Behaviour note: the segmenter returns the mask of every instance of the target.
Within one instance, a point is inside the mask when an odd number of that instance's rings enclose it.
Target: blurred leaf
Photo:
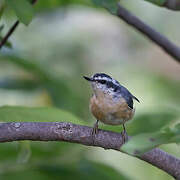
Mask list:
[[[19,153],[17,161],[19,163],[24,163],[28,162],[29,159],[31,155],[31,152],[30,141],[20,141],[19,144]]]
[[[11,180],[9,179],[18,180],[23,179],[30,180],[34,179],[35,180],[49,180],[49,176],[45,176],[45,175],[38,171],[34,168],[28,169],[26,166],[23,168],[16,165],[17,170],[12,170],[9,172],[7,172],[0,174],[0,178],[3,180]]]
[[[135,115],[134,120],[133,118],[132,122],[127,123],[127,128],[128,134],[133,135],[135,135],[141,133],[146,133],[155,132],[159,130],[163,127],[167,125],[169,125],[173,123],[180,115],[180,114],[176,112],[178,111],[167,109],[167,111],[164,107],[164,111],[162,111],[151,113],[144,113],[137,115]]]
[[[12,46],[11,41],[10,43],[8,39],[4,45],[4,46],[8,48],[12,48]],[[4,38],[0,36],[0,41]]]
[[[172,102],[173,104],[175,103],[179,104],[180,100],[180,96],[178,96],[180,87],[180,83],[179,80],[173,80],[169,78],[162,76],[158,75],[160,76],[152,76],[152,75],[150,76],[154,79],[152,79],[152,85],[153,89],[157,89],[158,91],[157,93],[159,97],[159,99],[163,99],[162,100],[161,102],[165,102],[164,100],[165,98],[166,102]]]
[[[91,179],[97,180],[101,179],[106,180],[110,180],[108,179],[115,180],[119,179],[124,180],[128,180],[128,178],[121,174],[113,168],[107,165],[99,163],[97,163],[83,159],[78,162],[66,165],[56,164],[48,164],[40,165],[38,169],[40,170],[40,172],[50,176],[52,178],[59,178],[61,177],[63,179],[74,179],[85,180],[83,179],[89,180],[93,180]]]
[[[0,25],[0,42],[3,38],[1,34],[2,30],[4,29],[4,25]],[[7,42],[4,44],[5,47],[12,48],[12,45],[9,41],[5,41]]]
[[[0,88],[5,89],[7,89],[20,90],[18,89],[30,91],[38,88],[42,86],[43,85],[39,82],[35,80],[21,79],[23,80],[19,79],[8,79],[0,81]]]
[[[33,161],[35,160],[36,161],[38,160],[39,162],[44,161],[55,161],[59,162],[59,160],[67,162],[68,161],[73,161],[73,158],[77,158],[82,156],[82,153],[79,145],[77,144],[73,144],[65,142],[45,142],[47,143],[41,142],[32,142],[31,140],[31,150],[33,153],[30,160]],[[77,153],[75,152],[76,150],[77,152]],[[72,151],[73,148],[73,153]]]
[[[87,5],[91,5],[90,1],[78,0],[47,0],[45,1],[38,1],[36,4],[35,9],[39,11],[45,10],[47,10],[45,11],[50,10],[61,7],[62,8],[73,5],[74,4]]]
[[[5,122],[70,122],[78,124],[84,124],[80,119],[68,112],[56,108],[46,107],[29,107],[11,106],[2,106],[4,107],[0,107],[0,121]]]
[[[4,0],[0,0],[0,20],[4,10],[4,4],[5,6]]]
[[[4,61],[8,62],[7,61],[14,64],[19,66],[26,70],[28,72],[30,72],[37,76],[38,76],[38,78],[42,81],[50,81],[55,79],[55,77],[51,77],[53,76],[42,66],[37,62],[33,62],[29,60],[29,61],[16,56],[4,55],[0,55],[0,61]]]
[[[127,180],[130,179],[113,168],[107,165],[100,163],[96,163],[85,159],[77,162],[76,163],[72,162],[67,164],[68,163],[54,162],[50,162],[46,161],[34,164],[29,165],[27,164],[22,167],[16,165],[16,169],[13,171],[1,174],[0,173],[0,178],[4,180],[13,179],[23,179],[25,176],[27,180],[30,179],[34,178],[39,179],[62,179],[73,180],[71,179],[80,180],[93,180],[91,179],[97,180],[101,179],[106,180],[110,180],[108,179],[115,180],[119,179],[123,180]]]
[[[167,0],[144,0],[150,2],[159,6],[163,6]]]
[[[34,12],[32,4],[30,2],[26,0],[6,0],[8,6],[13,9],[19,20],[21,22],[26,25],[28,25],[31,21],[34,15]]]
[[[46,89],[49,93],[53,101],[53,104],[58,107],[65,109],[72,112],[77,112],[78,115],[83,113],[83,103],[77,103],[79,102],[83,102],[84,99],[83,99],[81,94],[75,93],[73,88],[70,88],[67,83],[68,80],[66,79],[57,78],[47,66],[44,66],[37,61],[33,60],[28,60],[15,56],[11,55],[0,55],[0,61],[7,62],[9,62],[16,65],[20,67],[25,71],[31,73],[35,80],[34,81],[39,83],[40,86]]]
[[[2,30],[3,30],[4,26],[5,25],[0,25],[0,34]]]
[[[173,127],[175,128],[170,128],[170,132],[171,131],[176,135],[172,137],[172,141],[178,144],[180,143],[180,123],[177,124]]]
[[[116,14],[118,7],[117,5],[118,1],[119,0],[92,0],[93,3],[98,6],[103,7],[109,10],[112,14]]]
[[[155,132],[159,130],[165,126],[168,126],[176,121],[180,115],[177,111],[172,109],[172,110],[163,108],[165,109],[162,111],[151,113],[148,112],[147,114],[146,112],[139,114],[135,115],[134,119],[129,121],[125,124],[127,131],[128,135],[133,136],[131,135],[136,135],[142,133],[148,133]],[[103,125],[103,129],[108,130],[119,132],[123,131],[122,130],[122,125],[116,126]]]
[[[101,179],[106,180],[112,179],[110,180],[115,180],[119,179],[123,180],[127,180],[130,178],[128,178],[113,168],[109,166],[104,164],[91,161],[85,160],[81,160],[78,164],[78,166],[77,166],[81,173],[90,180],[93,179],[97,179],[97,180]]]
[[[121,150],[129,154],[134,155],[140,155],[156,147],[163,144],[174,143],[179,143],[180,141],[180,132],[179,134],[180,128],[180,124],[179,124],[172,128],[167,128],[160,130],[162,131],[151,133],[145,133],[134,136],[125,144],[122,146]]]

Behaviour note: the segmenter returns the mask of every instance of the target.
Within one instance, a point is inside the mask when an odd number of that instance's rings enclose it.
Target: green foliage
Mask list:
[[[61,7],[61,8],[63,7],[67,7],[69,5],[86,5],[90,6],[91,5],[89,0],[86,1],[82,0],[48,0],[44,1],[38,1],[35,6],[35,8],[39,13],[39,11],[50,10]]]
[[[35,89],[42,88],[46,89],[50,96],[51,96],[53,105],[67,110],[73,112],[73,110],[77,110],[80,114],[82,109],[83,112],[82,106],[83,108],[83,103],[77,105],[77,102],[82,101],[82,95],[74,93],[74,87],[70,88],[69,89],[67,82],[69,81],[60,78],[56,76],[51,72],[47,70],[48,67],[41,64],[38,61],[34,60],[27,60],[14,55],[1,55],[0,57],[0,61],[3,62],[8,62],[13,64],[19,67],[24,70],[24,71],[29,73],[32,74],[33,79],[10,79],[5,81],[7,82],[1,82],[0,84],[2,88],[11,89],[16,89],[18,88],[22,90],[31,87],[31,89]],[[72,85],[74,83],[70,81]],[[18,84],[14,83],[17,82]]]
[[[1,0],[0,5],[0,20],[3,13],[4,9],[4,3],[5,5],[4,0]]]
[[[144,0],[150,2],[159,6],[163,6],[164,4],[167,0]]]
[[[134,120],[133,118],[132,122],[127,123],[127,128],[128,132],[131,136],[136,135],[140,133],[150,133],[159,131],[159,130],[165,126],[169,126],[176,121],[179,116],[180,116],[179,113],[174,110],[175,111],[171,111],[168,109],[164,109],[164,110],[157,112],[146,112],[139,114],[135,115]]]
[[[30,179],[59,179],[64,179],[71,180],[73,176],[73,179],[84,180],[84,179],[91,180],[91,179],[98,180],[101,178],[105,180],[109,180],[110,179],[115,180],[119,179],[124,180],[128,180],[128,178],[121,174],[110,166],[99,163],[95,163],[95,162],[84,159],[83,159],[79,161],[78,162],[69,164],[67,165],[59,163],[48,163],[46,162],[42,163],[33,165],[35,166],[31,166],[27,167],[26,165],[23,169],[20,169],[18,173],[14,171],[15,172],[9,173],[5,173],[0,176],[3,180],[14,178],[12,179],[22,179],[25,175],[27,180]]]
[[[39,122],[70,122],[79,124],[83,124],[83,123],[80,119],[68,112],[56,108],[46,107],[31,107],[7,106],[2,106],[4,107],[0,107],[0,121],[5,122]]]
[[[161,130],[153,133],[143,133],[132,137],[127,143],[123,145],[122,150],[123,151],[129,154],[134,155],[140,155],[158,146],[163,144],[174,143],[179,143],[180,141],[180,123],[173,127],[174,128],[166,127],[162,128]]]
[[[171,10],[180,10],[180,1],[178,0],[172,0],[174,1],[168,0],[144,0],[146,1],[154,4],[158,6],[165,7]]]
[[[8,48],[12,48],[12,45],[10,41],[8,41],[3,45]],[[0,42],[3,38],[2,35],[1,37],[0,35]]]
[[[27,0],[6,0],[7,5],[14,11],[20,22],[21,22],[26,25],[27,25],[31,22],[34,15],[34,12],[32,4]]]
[[[171,111],[168,109],[164,109],[164,110],[157,112],[144,112],[140,114],[135,114],[134,119],[129,121],[125,124],[128,134],[128,135],[133,136],[142,133],[150,133],[154,132],[159,131],[162,127],[171,125],[180,115],[179,114],[177,111]],[[103,126],[103,129],[110,130],[118,132],[120,132],[122,131],[122,127],[120,126]]]
[[[3,28],[4,30],[4,25],[0,25],[0,41],[3,39],[2,34]],[[12,48],[12,44],[8,41],[10,40],[6,41],[5,45],[3,46],[10,48]],[[1,18],[1,13],[0,16]]]
[[[128,135],[132,136],[128,142],[121,148],[121,150],[129,154],[134,155],[139,155],[156,147],[163,144],[174,143],[179,143],[180,139],[179,128],[179,124],[175,126],[172,129],[171,127],[177,121],[180,116],[179,112],[172,110],[168,109],[164,109],[164,110],[157,112],[146,113],[146,112],[139,114],[136,115],[132,121],[126,123],[126,127]],[[119,132],[121,132],[123,127],[119,126],[103,126],[103,129]]]
[[[98,6],[103,7],[109,10],[112,14],[116,14],[118,7],[117,5],[118,1],[116,0],[92,0],[93,3]]]
[[[17,144],[19,144],[19,153],[17,158],[17,162],[20,163],[27,163],[31,156],[31,152],[30,141],[21,141]]]
[[[30,91],[35,90],[40,87],[40,85],[38,81],[27,79],[22,79],[10,78],[12,79],[1,80],[0,82],[0,86],[2,89],[15,90],[19,90]]]

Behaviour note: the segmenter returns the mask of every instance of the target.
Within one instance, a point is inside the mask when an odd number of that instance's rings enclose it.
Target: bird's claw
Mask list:
[[[94,142],[96,134],[98,134],[98,119],[94,125],[92,132],[92,134],[93,142]]]
[[[124,129],[121,133],[122,137],[122,144],[125,144],[128,140],[128,136],[126,131]]]

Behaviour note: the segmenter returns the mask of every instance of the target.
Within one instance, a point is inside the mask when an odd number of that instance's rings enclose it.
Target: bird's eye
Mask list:
[[[101,84],[105,84],[106,82],[106,80],[101,80],[100,82]]]

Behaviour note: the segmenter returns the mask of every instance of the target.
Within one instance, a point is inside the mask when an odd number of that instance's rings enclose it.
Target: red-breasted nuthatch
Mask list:
[[[123,131],[122,133],[123,141],[124,143],[126,138],[125,135],[126,135],[125,122],[129,120],[133,117],[135,110],[133,107],[133,99],[134,99],[139,102],[139,100],[134,96],[124,87],[117,81],[109,76],[109,75],[102,73],[97,73],[90,77],[88,77],[84,76],[84,78],[90,82],[94,93],[90,101],[90,110],[97,120],[95,124],[94,123],[93,134],[94,135],[98,133],[98,121],[100,121],[106,124],[113,125],[123,125]]]

